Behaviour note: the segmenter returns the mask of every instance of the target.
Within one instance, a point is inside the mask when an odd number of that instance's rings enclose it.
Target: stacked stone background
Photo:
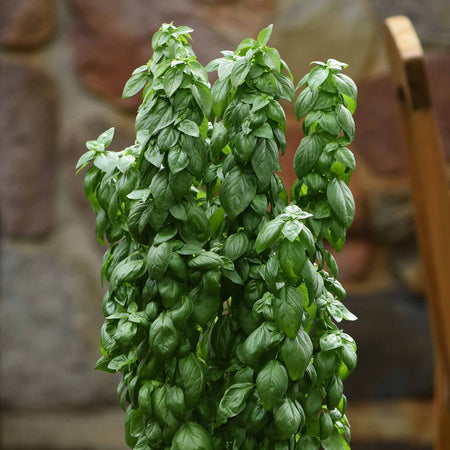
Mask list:
[[[94,216],[82,192],[82,178],[74,176],[74,165],[84,150],[84,142],[113,125],[117,127],[113,147],[118,150],[133,143],[134,114],[140,99],[121,100],[121,91],[132,70],[151,57],[150,38],[164,20],[194,27],[194,49],[203,64],[218,56],[219,49],[233,49],[242,38],[254,35],[269,23],[274,23],[273,45],[277,47],[295,75],[296,82],[309,69],[308,62],[332,57],[350,63],[348,72],[357,82],[360,90],[357,114],[357,136],[353,148],[359,165],[351,184],[357,204],[357,215],[343,251],[337,256],[341,279],[348,292],[348,306],[361,320],[344,326],[356,338],[359,348],[359,368],[346,384],[350,399],[405,398],[429,398],[432,387],[432,350],[423,292],[424,282],[414,235],[413,213],[395,94],[384,53],[382,18],[399,13],[410,14],[428,55],[428,72],[446,153],[450,156],[450,10],[445,1],[325,0],[164,0],[2,0],[0,7],[0,215],[1,226],[0,373],[0,397],[4,427],[0,439],[0,448],[35,448],[33,434],[40,435],[39,417],[50,410],[63,412],[69,418],[79,410],[90,411],[92,429],[66,433],[66,443],[53,447],[49,432],[44,448],[80,448],[80,433],[94,434],[96,410],[111,407],[120,414],[114,389],[118,380],[111,375],[92,371],[98,356],[102,290],[99,281],[99,268],[104,250],[94,238]],[[292,159],[302,133],[292,111],[288,111],[288,151],[283,163],[283,174],[288,185],[293,180]],[[21,418],[13,431],[6,424],[13,415]],[[111,429],[122,424],[113,413],[109,422]],[[105,446],[88,448],[113,448],[105,436]]]

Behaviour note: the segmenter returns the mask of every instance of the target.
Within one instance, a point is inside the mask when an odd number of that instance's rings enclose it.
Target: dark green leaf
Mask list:
[[[172,443],[171,450],[213,450],[213,446],[210,435],[207,432],[202,426],[197,423],[190,421],[184,423],[174,436]]]
[[[246,404],[246,400],[248,396],[254,385],[255,384],[248,382],[243,383],[238,383],[231,386],[226,390],[220,402],[218,412],[218,420],[219,424],[225,423],[227,419],[235,416],[241,412],[245,408]]]
[[[303,116],[305,114],[313,107],[318,97],[318,92],[316,89],[312,90],[308,85],[300,94],[297,99],[295,105],[295,109],[297,120],[300,120]]]
[[[299,331],[302,322],[303,312],[303,298],[301,293],[299,290],[292,286],[287,285],[282,288],[279,295],[274,304],[275,319],[281,330],[290,338],[294,339]]]
[[[303,178],[304,174],[305,176],[315,164],[319,157],[322,150],[322,143],[320,137],[316,134],[311,134],[313,135],[306,136],[302,139],[294,157],[294,169],[296,174],[299,179]]]
[[[163,211],[169,209],[174,203],[174,198],[173,193],[170,186],[169,178],[166,168],[156,174],[153,179],[150,185],[150,190],[155,202],[155,206],[157,211]]]
[[[320,346],[321,350],[326,351],[341,347],[343,345],[342,340],[342,339],[339,335],[332,332],[329,332],[321,337],[320,342]]]
[[[235,63],[232,69],[230,78],[232,85],[236,88],[243,83],[250,69],[250,61],[244,57],[240,57]]]
[[[178,124],[178,129],[182,132],[189,136],[198,137],[199,135],[199,129],[196,123],[190,120],[186,119],[184,120]]]
[[[355,206],[352,194],[350,190],[344,181],[336,179],[333,179],[328,186],[327,191],[327,196],[329,203],[339,220],[348,228],[353,221],[355,213]]]
[[[189,260],[188,266],[192,268],[199,269],[208,269],[219,268],[223,266],[223,262],[219,255],[211,251],[204,251],[190,261]]]
[[[336,81],[338,90],[338,92],[346,95],[354,100],[356,100],[357,96],[357,89],[356,85],[351,78],[344,74],[335,74],[334,77]]]
[[[112,287],[118,286],[119,284],[137,279],[144,274],[146,269],[146,265],[144,260],[136,260],[126,261],[126,260],[119,263],[115,268],[112,273],[110,281]]]
[[[355,124],[351,112],[341,104],[336,105],[336,114],[337,121],[342,128],[347,137],[352,141],[355,135]]]
[[[274,78],[275,80],[276,92],[280,98],[285,99],[291,102],[294,102],[295,90],[292,81],[289,76],[288,76],[283,73],[273,72]]]
[[[255,244],[255,248],[258,254],[259,253],[268,248],[278,241],[281,237],[281,231],[283,227],[283,222],[279,221],[275,219],[265,224],[258,234]]]
[[[211,92],[209,88],[204,84],[200,82],[195,82],[191,87],[193,95],[197,103],[200,107],[206,117],[208,117],[210,113],[212,104]]]
[[[274,415],[274,422],[276,427],[278,431],[278,439],[286,439],[290,437],[295,434],[298,430],[300,426],[302,419],[301,413],[298,409],[302,407],[297,403],[297,404],[287,397],[280,406],[276,408]]]
[[[220,190],[219,197],[223,207],[228,216],[233,220],[249,206],[256,192],[256,182],[253,175],[241,172],[239,168],[235,167],[229,172],[226,175]]]
[[[187,154],[179,147],[173,147],[168,154],[168,162],[170,171],[175,174],[181,171],[188,166],[189,160]]]
[[[323,67],[315,67],[310,73],[308,77],[308,84],[311,89],[315,89],[321,85],[327,78],[329,73],[329,70]]]
[[[278,159],[278,148],[273,140],[269,139],[259,138],[251,158],[252,167],[260,183],[264,186],[269,182],[273,174],[278,167],[279,162]]]
[[[355,170],[356,165],[354,156],[353,154],[348,148],[344,147],[339,147],[339,148],[335,153],[334,155],[335,159],[345,166],[351,170]]]
[[[169,315],[164,312],[160,314],[152,324],[149,333],[149,344],[152,351],[157,355],[167,360],[173,355],[179,343],[180,337],[180,333],[175,327],[172,320]]]
[[[175,91],[179,88],[183,80],[183,72],[176,65],[167,71],[164,76],[163,83],[164,89],[168,97],[171,97]]]
[[[313,347],[311,339],[307,333],[303,330],[300,330],[294,339],[289,338],[285,339],[281,348],[281,358],[284,362],[288,371],[290,378],[295,381],[303,377],[306,369],[310,362],[313,351]]]
[[[178,364],[178,368],[180,377],[179,380],[180,386],[184,391],[186,404],[188,408],[192,408],[198,404],[205,388],[206,384],[205,370],[203,366],[194,354],[190,354],[190,355],[180,360]]]
[[[269,361],[258,374],[256,381],[256,385],[258,393],[264,408],[267,411],[281,401],[288,387],[288,378],[286,370],[283,365],[276,361]]]
[[[147,257],[147,265],[150,277],[156,280],[161,280],[165,273],[169,264],[171,258],[172,252],[171,246],[168,242],[164,242],[160,245],[156,246],[150,246]]]

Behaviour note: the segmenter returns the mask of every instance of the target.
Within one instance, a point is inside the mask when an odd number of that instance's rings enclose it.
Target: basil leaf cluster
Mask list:
[[[77,163],[78,171],[90,164],[84,179],[84,191],[97,215],[94,231],[100,243],[110,242],[102,263],[102,282],[109,282],[103,301],[105,321],[101,331],[101,354],[96,369],[124,375],[117,390],[125,413],[125,438],[128,446],[136,450],[165,449],[287,449],[349,448],[350,433],[342,382],[356,367],[356,345],[352,338],[337,327],[340,321],[357,319],[342,303],[346,293],[337,278],[337,263],[324,245],[325,239],[339,251],[354,215],[354,203],[348,184],[355,160],[347,146],[354,138],[353,112],[356,106],[356,85],[340,71],[345,65],[334,60],[317,64],[296,88],[304,87],[295,103],[296,116],[303,121],[304,136],[295,155],[294,168],[298,178],[289,196],[279,174],[279,156],[286,151],[286,117],[280,101],[294,102],[296,90],[288,67],[276,49],[267,46],[273,26],[263,29],[256,39],[244,39],[234,52],[227,51],[203,68],[192,52],[189,27],[164,24],[152,39],[153,56],[148,63],[134,70],[123,91],[124,98],[142,92],[143,100],[136,117],[136,144],[119,152],[107,151],[115,133],[113,127],[86,144],[88,150]],[[217,79],[211,88],[207,72],[217,72]]]

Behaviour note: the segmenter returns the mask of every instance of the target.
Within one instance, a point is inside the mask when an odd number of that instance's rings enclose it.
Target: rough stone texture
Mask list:
[[[53,215],[52,204],[54,195],[55,161],[55,148],[58,129],[57,93],[51,79],[42,70],[2,58],[0,62],[0,71],[2,75],[2,81],[0,85],[0,149],[2,162],[0,166],[0,212],[2,227],[7,235],[37,237],[49,231],[53,223]]]
[[[403,172],[406,167],[406,158],[400,118],[395,91],[395,87],[390,75],[383,75],[359,84],[358,107],[355,116],[357,127],[355,142],[356,151],[366,160],[370,169],[379,174],[395,174]],[[439,126],[447,156],[450,159],[450,93],[448,89],[450,78],[450,53],[441,53],[427,58],[427,70],[431,91]]]
[[[450,44],[450,7],[447,0],[434,0],[430,1],[416,0],[369,0],[373,5],[382,18],[397,15],[404,15],[408,16],[414,25],[421,40],[425,44]]]
[[[348,308],[359,317],[358,321],[345,323],[344,330],[355,338],[358,348],[358,366],[355,373],[345,382],[345,392],[350,399],[373,398],[401,398],[427,396],[431,394],[433,382],[433,366],[432,345],[426,305],[422,296],[408,291],[385,291],[362,296],[350,296],[345,302]]]
[[[95,92],[112,100],[122,107],[134,110],[139,103],[139,97],[121,101],[121,94],[125,83],[134,69],[149,60],[152,54],[151,38],[163,22],[173,21],[177,25],[187,24],[195,30],[193,46],[200,62],[205,64],[219,55],[220,50],[232,47],[233,41],[216,31],[214,26],[198,17],[197,6],[195,0],[184,0],[175,2],[138,0],[131,2],[124,0],[102,0],[95,2],[88,0],[70,0],[74,16],[72,32],[72,41],[74,46],[75,62],[84,83]],[[200,11],[207,16],[212,7],[204,4]]]
[[[117,126],[117,118],[113,119],[108,116],[105,116],[100,114],[90,114],[74,122],[67,134],[64,138],[63,147],[62,159],[64,171],[64,183],[75,206],[82,216],[88,220],[91,225],[94,223],[95,215],[83,191],[83,179],[86,168],[76,176],[75,174],[75,166],[80,156],[87,151],[85,144],[86,141],[95,139],[103,132],[115,124],[115,133],[114,138],[108,150],[112,150],[119,151],[134,143],[134,136],[123,126]]]
[[[402,285],[417,292],[425,292],[426,288],[425,281],[425,273],[421,261],[417,243],[413,236],[412,238],[389,247],[389,254],[388,258],[389,270],[398,285]]]
[[[370,272],[374,251],[374,245],[369,241],[361,239],[353,239],[350,237],[346,242],[340,253],[333,252],[338,265],[339,271],[338,277],[341,282],[352,281],[362,281]]]
[[[1,342],[8,344],[2,347],[2,363],[0,369],[1,386],[0,399],[5,408],[27,408],[62,406],[86,406],[117,402],[114,385],[118,380],[108,374],[92,370],[99,355],[98,344],[101,320],[101,294],[95,276],[95,282],[86,272],[87,264],[82,265],[70,258],[70,246],[82,246],[82,242],[62,242],[55,241],[38,244],[24,244],[4,241],[2,247],[2,272],[0,328]],[[93,297],[97,299],[96,303],[92,302]]]
[[[372,193],[368,200],[371,220],[371,230],[375,238],[380,242],[386,244],[392,244],[404,241],[413,236],[415,228],[414,221],[414,212],[409,189],[404,188],[395,190],[391,189]]]
[[[1,5],[0,22],[0,43],[8,48],[17,49],[30,49],[41,45],[47,42],[52,36],[55,26],[55,4],[54,0],[3,0]]]
[[[332,2],[328,0],[283,0],[277,3],[277,14],[274,21],[274,37],[272,43],[280,52],[284,60],[288,63],[297,81],[305,72],[310,70],[309,65],[310,61],[334,58],[349,64],[347,73],[354,77],[359,78],[378,62],[373,60],[373,53],[381,44],[378,37],[379,29],[377,18],[369,4],[363,0],[344,0],[337,2]]]

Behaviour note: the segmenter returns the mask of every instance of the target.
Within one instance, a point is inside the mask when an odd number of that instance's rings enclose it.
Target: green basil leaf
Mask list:
[[[196,123],[188,119],[184,120],[178,124],[178,129],[185,134],[194,137],[199,137],[199,129]]]
[[[352,194],[350,190],[344,181],[336,179],[333,179],[329,184],[327,190],[327,196],[329,203],[339,220],[348,228],[353,221],[355,213],[355,206]]]
[[[267,48],[263,53],[263,57],[264,61],[269,68],[275,70],[276,72],[280,72],[281,58],[279,52],[274,48]]]
[[[346,95],[356,101],[357,95],[357,86],[351,78],[344,74],[340,73],[333,76],[336,81],[337,85],[338,92]]]
[[[167,360],[173,355],[180,341],[180,333],[175,327],[169,315],[164,312],[160,314],[152,324],[149,333],[149,343],[150,347],[155,354]]]
[[[286,392],[288,385],[288,378],[286,370],[283,365],[274,360],[267,363],[258,374],[256,381],[256,385],[258,393],[264,408],[267,411],[280,402]]]
[[[200,107],[206,117],[208,117],[211,111],[212,103],[211,91],[210,91],[209,87],[202,83],[196,81],[191,87],[192,93],[197,103]]]
[[[96,152],[95,150],[90,150],[82,155],[79,159],[76,165],[77,173],[94,159]]]
[[[211,138],[211,149],[215,157],[217,157],[225,146],[227,145],[228,141],[228,132],[225,127],[223,121],[222,121],[215,124]],[[217,116],[216,112],[215,113]]]
[[[303,312],[303,297],[300,291],[294,287],[289,285],[283,287],[280,291],[279,298],[276,298],[274,305],[275,318],[278,325],[283,332],[290,338],[294,339],[299,331],[302,322]]]
[[[168,70],[164,75],[163,84],[164,89],[168,97],[171,97],[174,93],[180,86],[183,80],[183,72],[176,65]]]
[[[251,174],[243,173],[237,166],[229,172],[226,175],[220,190],[219,196],[222,206],[229,217],[233,220],[249,206],[256,192],[256,184],[255,177]]]
[[[132,96],[139,92],[146,84],[148,80],[147,74],[144,72],[132,75],[126,83],[122,93],[122,98],[127,98]]]
[[[151,417],[153,414],[152,398],[151,397],[154,387],[150,381],[146,381],[141,387],[138,394],[138,400],[139,406],[143,413],[147,416]]]
[[[206,379],[204,366],[200,362],[195,355],[191,353],[190,355],[182,359],[178,362],[179,378],[179,386],[184,390],[186,406],[189,408],[193,408],[198,404],[206,386]]]
[[[175,147],[169,150],[168,157],[168,162],[170,171],[175,174],[181,171],[187,167],[189,163],[189,159],[187,154],[179,147]]]
[[[355,134],[355,124],[351,112],[344,106],[339,103],[336,107],[336,117],[337,121],[341,127],[348,138],[353,141]]]
[[[118,264],[113,271],[111,276],[110,283],[113,288],[124,282],[129,282],[134,280],[140,277],[145,273],[146,267],[145,260],[133,260],[129,261],[123,261]]]
[[[258,43],[263,46],[266,45],[269,40],[272,33],[273,26],[271,23],[270,25],[259,32],[257,39]]]
[[[339,335],[332,332],[328,332],[328,333],[322,336],[320,340],[320,346],[321,350],[325,351],[332,350],[336,348],[342,347],[343,343],[342,344],[342,339]]]
[[[297,99],[295,105],[295,111],[297,120],[300,120],[314,105],[318,97],[318,91],[307,86],[300,94]]]
[[[288,338],[284,340],[281,349],[281,358],[284,362],[288,371],[290,378],[295,381],[302,378],[310,362],[313,351],[313,347],[311,339],[307,333],[303,330],[300,330],[294,339]]]
[[[190,261],[189,261],[188,265],[190,268],[201,269],[210,269],[219,268],[223,266],[223,262],[219,255],[211,251],[204,251]]]
[[[231,71],[230,79],[233,87],[236,88],[243,83],[249,72],[250,68],[250,61],[244,57],[240,57],[235,63]]]
[[[292,81],[289,76],[285,75],[286,74],[277,72],[273,72],[274,78],[275,80],[276,92],[280,98],[285,99],[292,102],[294,101],[295,91]]]
[[[344,147],[339,147],[339,149],[335,152],[334,156],[337,161],[338,161],[346,167],[347,167],[351,170],[355,170],[356,165],[354,156],[353,154],[348,148]]]
[[[296,240],[292,242],[286,239],[283,239],[280,244],[278,252],[278,257],[282,270],[291,282],[296,282],[299,276],[302,275],[302,266],[307,260],[305,252],[305,248],[300,242]]]
[[[119,158],[117,154],[118,153],[106,151],[108,152],[101,153],[97,155],[94,161],[94,165],[101,170],[106,173],[111,173],[115,169],[116,169]]]
[[[247,236],[243,233],[236,233],[227,237],[223,245],[222,250],[224,255],[232,261],[234,261],[242,256],[247,252],[249,243]]]
[[[315,67],[310,73],[308,77],[308,85],[311,89],[315,89],[321,85],[327,78],[329,74],[329,70],[327,68],[321,67]]]
[[[319,157],[322,150],[322,143],[320,137],[316,134],[306,136],[302,139],[294,157],[294,169],[297,176],[300,179],[310,171],[315,164]]]
[[[283,338],[283,336],[278,330],[274,323],[264,322],[248,336],[243,345],[242,354],[246,364],[253,368],[258,365],[260,356],[265,352],[269,350],[274,346],[281,342]]]
[[[268,184],[279,163],[278,158],[278,149],[275,142],[271,139],[259,138],[251,158],[251,164],[259,182],[264,186]]]
[[[310,298],[315,299],[321,294],[324,287],[324,282],[322,276],[318,273],[316,269],[308,258],[303,265],[301,269],[301,273],[304,278],[305,283],[308,289],[308,293]]]
[[[147,267],[151,278],[157,280],[161,280],[163,277],[168,267],[169,263],[171,259],[172,251],[171,244],[164,242],[160,245],[156,246],[154,245],[150,247],[147,256]]]
[[[155,206],[157,211],[162,211],[167,210],[172,207],[175,202],[172,190],[170,185],[168,172],[165,168],[155,175],[150,185],[150,191],[154,199]]]
[[[284,223],[275,219],[271,221],[266,223],[259,232],[255,244],[256,253],[260,253],[274,244],[281,238],[281,231],[283,227]]]
[[[321,116],[319,120],[319,124],[323,129],[329,133],[334,136],[338,136],[339,135],[341,131],[341,127],[338,122],[337,119],[336,115],[332,112],[322,112]]]
[[[286,439],[295,434],[298,430],[301,424],[302,420],[301,414],[299,410],[301,407],[296,401],[295,403],[288,397],[284,399],[282,404],[277,407],[274,416],[274,422],[276,427],[278,431],[278,439]]]
[[[296,220],[288,220],[284,225],[281,230],[284,237],[285,236],[289,241],[293,242],[297,237],[302,230],[304,226],[300,221]]]
[[[197,423],[190,421],[186,421],[176,433],[172,442],[171,450],[213,450],[213,444],[210,436],[204,428]]]
[[[238,383],[231,386],[226,390],[219,404],[218,413],[218,425],[226,422],[228,418],[234,417],[244,410],[246,404],[246,400],[254,386],[254,384],[249,382]]]

